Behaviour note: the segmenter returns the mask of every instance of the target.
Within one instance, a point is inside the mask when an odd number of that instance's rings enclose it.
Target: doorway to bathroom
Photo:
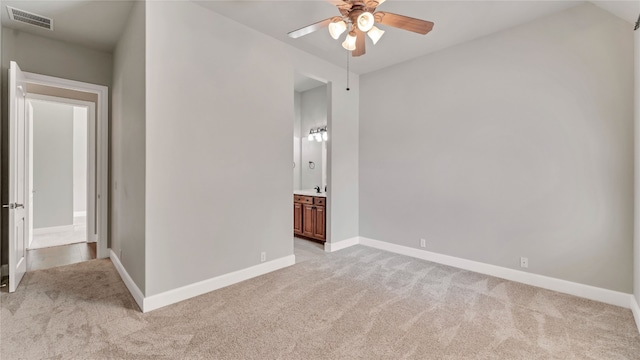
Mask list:
[[[296,74],[294,88],[294,125],[293,148],[293,200],[294,222],[293,231],[294,237],[312,241],[318,244],[320,249],[327,240],[328,208],[327,194],[330,190],[328,182],[330,133],[328,125],[328,116],[330,112],[329,99],[329,84],[314,78],[300,74]]]

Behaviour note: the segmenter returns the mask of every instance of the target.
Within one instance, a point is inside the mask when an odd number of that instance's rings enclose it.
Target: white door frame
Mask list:
[[[95,213],[97,197],[96,180],[96,150],[97,146],[96,141],[96,104],[92,102],[60,97],[30,93],[27,93],[26,101],[35,100],[57,103],[63,103],[69,105],[83,107],[87,107],[87,188],[87,217],[86,236],[87,242],[96,242],[97,238],[96,233],[96,213]],[[29,200],[27,204],[27,226],[30,231],[29,242],[30,247],[33,235],[33,205],[32,201],[33,181],[32,183],[33,175],[32,169],[33,163],[33,140],[32,138],[33,128],[31,123],[28,124],[29,138],[29,144],[27,145],[29,166],[29,184],[28,188]]]
[[[24,72],[28,84],[42,85],[46,86],[90,93],[97,95],[96,140],[96,173],[97,229],[97,258],[105,258],[109,257],[108,244],[108,230],[109,226],[108,222],[109,190],[108,186],[109,140],[108,107],[109,107],[108,96],[108,87],[104,86],[32,73]]]
[[[3,204],[2,208],[8,208],[9,245],[8,274],[9,280],[8,289],[10,293],[15,292],[27,269],[27,261],[26,240],[28,236],[28,230],[26,226],[26,213],[24,205],[27,199],[26,189],[27,175],[28,177],[25,161],[27,140],[26,135],[26,122],[27,118],[26,87],[25,76],[18,64],[12,61],[9,67],[8,86],[9,116],[8,120],[9,156],[9,168],[8,181],[9,189],[8,204]]]

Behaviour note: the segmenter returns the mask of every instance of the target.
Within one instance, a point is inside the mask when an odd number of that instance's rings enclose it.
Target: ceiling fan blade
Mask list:
[[[352,51],[352,55],[353,57],[357,57],[365,54],[366,53],[365,44],[365,33],[360,30],[356,27],[355,32],[356,30],[356,49]]]
[[[352,6],[351,2],[346,0],[324,0],[340,8],[342,7],[346,7],[351,8]]]
[[[385,25],[401,29],[406,30],[425,35],[433,29],[434,23],[432,22],[396,14],[385,12],[376,12],[374,15],[376,22]]]
[[[368,9],[372,12],[379,6],[386,1],[384,0],[365,0],[365,4]]]
[[[318,30],[326,27],[331,23],[334,18],[333,17],[315,23],[296,30],[292,31],[288,33],[288,36],[292,38],[298,38],[305,35],[309,34]]]

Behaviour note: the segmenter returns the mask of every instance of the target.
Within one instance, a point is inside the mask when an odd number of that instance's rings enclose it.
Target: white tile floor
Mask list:
[[[82,216],[83,217],[74,217],[74,223],[73,230],[48,233],[44,234],[34,234],[33,239],[28,249],[38,249],[71,244],[85,242],[87,241],[86,232],[86,217]]]

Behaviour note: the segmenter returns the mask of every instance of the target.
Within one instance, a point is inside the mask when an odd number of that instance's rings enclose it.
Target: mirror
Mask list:
[[[294,190],[313,190],[317,186],[321,187],[321,192],[325,192],[325,188],[327,184],[326,166],[327,160],[327,136],[322,136],[327,125],[327,84],[296,73],[295,81],[294,104],[295,109],[294,123],[293,156],[294,154],[293,164]],[[309,139],[310,132],[314,132],[319,129],[318,134]]]

